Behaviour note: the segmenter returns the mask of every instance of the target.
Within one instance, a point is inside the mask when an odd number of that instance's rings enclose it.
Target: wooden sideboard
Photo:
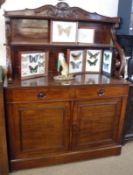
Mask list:
[[[8,175],[8,164],[7,149],[7,145],[6,134],[5,123],[4,106],[3,102],[4,104],[3,93],[3,85],[1,81],[0,86],[0,175]]]
[[[54,83],[41,78],[41,83],[43,82],[45,86],[26,87],[15,83],[5,88],[6,100],[6,104],[9,147],[9,161],[11,170],[16,170],[25,168],[29,168],[53,164],[62,163],[80,160],[120,154],[121,150],[121,139],[123,128],[128,89],[128,85],[126,81],[114,80],[109,79],[103,76],[93,75],[88,75],[85,81],[82,75],[76,80],[72,81],[70,86],[65,86],[60,83]],[[87,81],[93,82],[94,84],[87,83]],[[93,77],[98,76],[98,80],[97,80]],[[52,83],[52,86],[49,85]]]
[[[125,112],[128,94],[129,83],[122,79],[123,68],[124,64],[124,54],[121,47],[116,40],[115,29],[119,25],[120,19],[117,17],[112,18],[99,15],[95,13],[90,13],[78,7],[69,7],[68,3],[61,2],[55,6],[46,5],[36,9],[29,9],[5,12],[6,26],[6,38],[8,73],[8,83],[4,88],[8,144],[10,169],[15,170],[67,162],[120,154],[123,128],[125,116]],[[30,73],[36,72],[41,65],[36,63],[38,58],[34,57],[33,52],[38,54],[41,52],[45,53],[43,55],[47,56],[47,75],[41,77],[24,80],[24,75],[27,75],[27,71],[23,72],[25,66]],[[61,73],[62,69],[57,72],[58,58],[59,53],[64,53],[66,61],[73,72],[74,79],[68,80],[55,80],[54,77]],[[105,65],[103,58],[107,54],[106,60],[112,60]],[[77,34],[82,33],[80,40],[77,40]],[[88,39],[84,39],[84,35],[89,35]],[[86,64],[89,64],[89,70],[86,69]],[[73,60],[72,57],[73,51],[75,50]],[[90,57],[87,62],[87,53]],[[107,72],[103,68],[103,64],[106,68]],[[28,59],[29,63],[25,64]],[[83,56],[81,60],[80,55]]]

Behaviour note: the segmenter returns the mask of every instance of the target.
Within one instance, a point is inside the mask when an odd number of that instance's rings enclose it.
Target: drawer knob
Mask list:
[[[104,96],[105,94],[105,90],[103,89],[99,89],[97,93],[98,96]]]
[[[46,95],[44,92],[39,92],[37,96],[40,100],[41,99],[47,96]]]

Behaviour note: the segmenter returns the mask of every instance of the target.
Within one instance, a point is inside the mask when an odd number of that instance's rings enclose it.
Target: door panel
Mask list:
[[[24,157],[32,155],[39,155],[57,152],[67,151],[69,144],[69,115],[69,103],[65,102],[52,102],[48,103],[18,104],[10,105],[8,123],[10,126],[8,127],[12,129],[9,132],[10,137],[10,141],[12,157]]]
[[[118,123],[120,115],[120,112],[121,102],[119,98],[114,98],[116,99],[105,99],[86,101],[78,101],[75,103],[74,114],[73,136],[73,150],[75,146],[76,149],[82,148],[86,148],[105,145],[106,144],[110,144],[115,143],[116,133],[117,133]]]

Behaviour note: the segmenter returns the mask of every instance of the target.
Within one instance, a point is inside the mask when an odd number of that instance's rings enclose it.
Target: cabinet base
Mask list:
[[[59,164],[64,163],[78,161],[82,160],[86,160],[103,157],[111,156],[115,155],[119,155],[121,152],[121,145],[117,145],[119,146],[115,146],[104,148],[103,148],[92,150],[72,152],[60,154],[53,155],[46,157],[42,157],[30,159],[26,159],[12,160],[10,163],[10,169],[11,171],[15,170],[31,168],[40,167],[51,165]]]

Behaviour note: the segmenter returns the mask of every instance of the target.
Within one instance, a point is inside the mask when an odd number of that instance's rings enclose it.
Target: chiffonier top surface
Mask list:
[[[18,87],[18,88],[21,87],[55,87],[53,86],[58,87],[71,86],[75,87],[80,86],[93,86],[97,85],[106,86],[124,85],[128,85],[131,83],[127,81],[128,80],[114,78],[108,77],[104,75],[98,74],[78,74],[80,75],[76,75],[73,80],[65,81],[64,80],[60,81],[54,80],[52,75],[50,76],[37,78],[25,80],[19,81],[16,77],[12,83],[7,83],[5,80],[5,87],[11,88]]]

